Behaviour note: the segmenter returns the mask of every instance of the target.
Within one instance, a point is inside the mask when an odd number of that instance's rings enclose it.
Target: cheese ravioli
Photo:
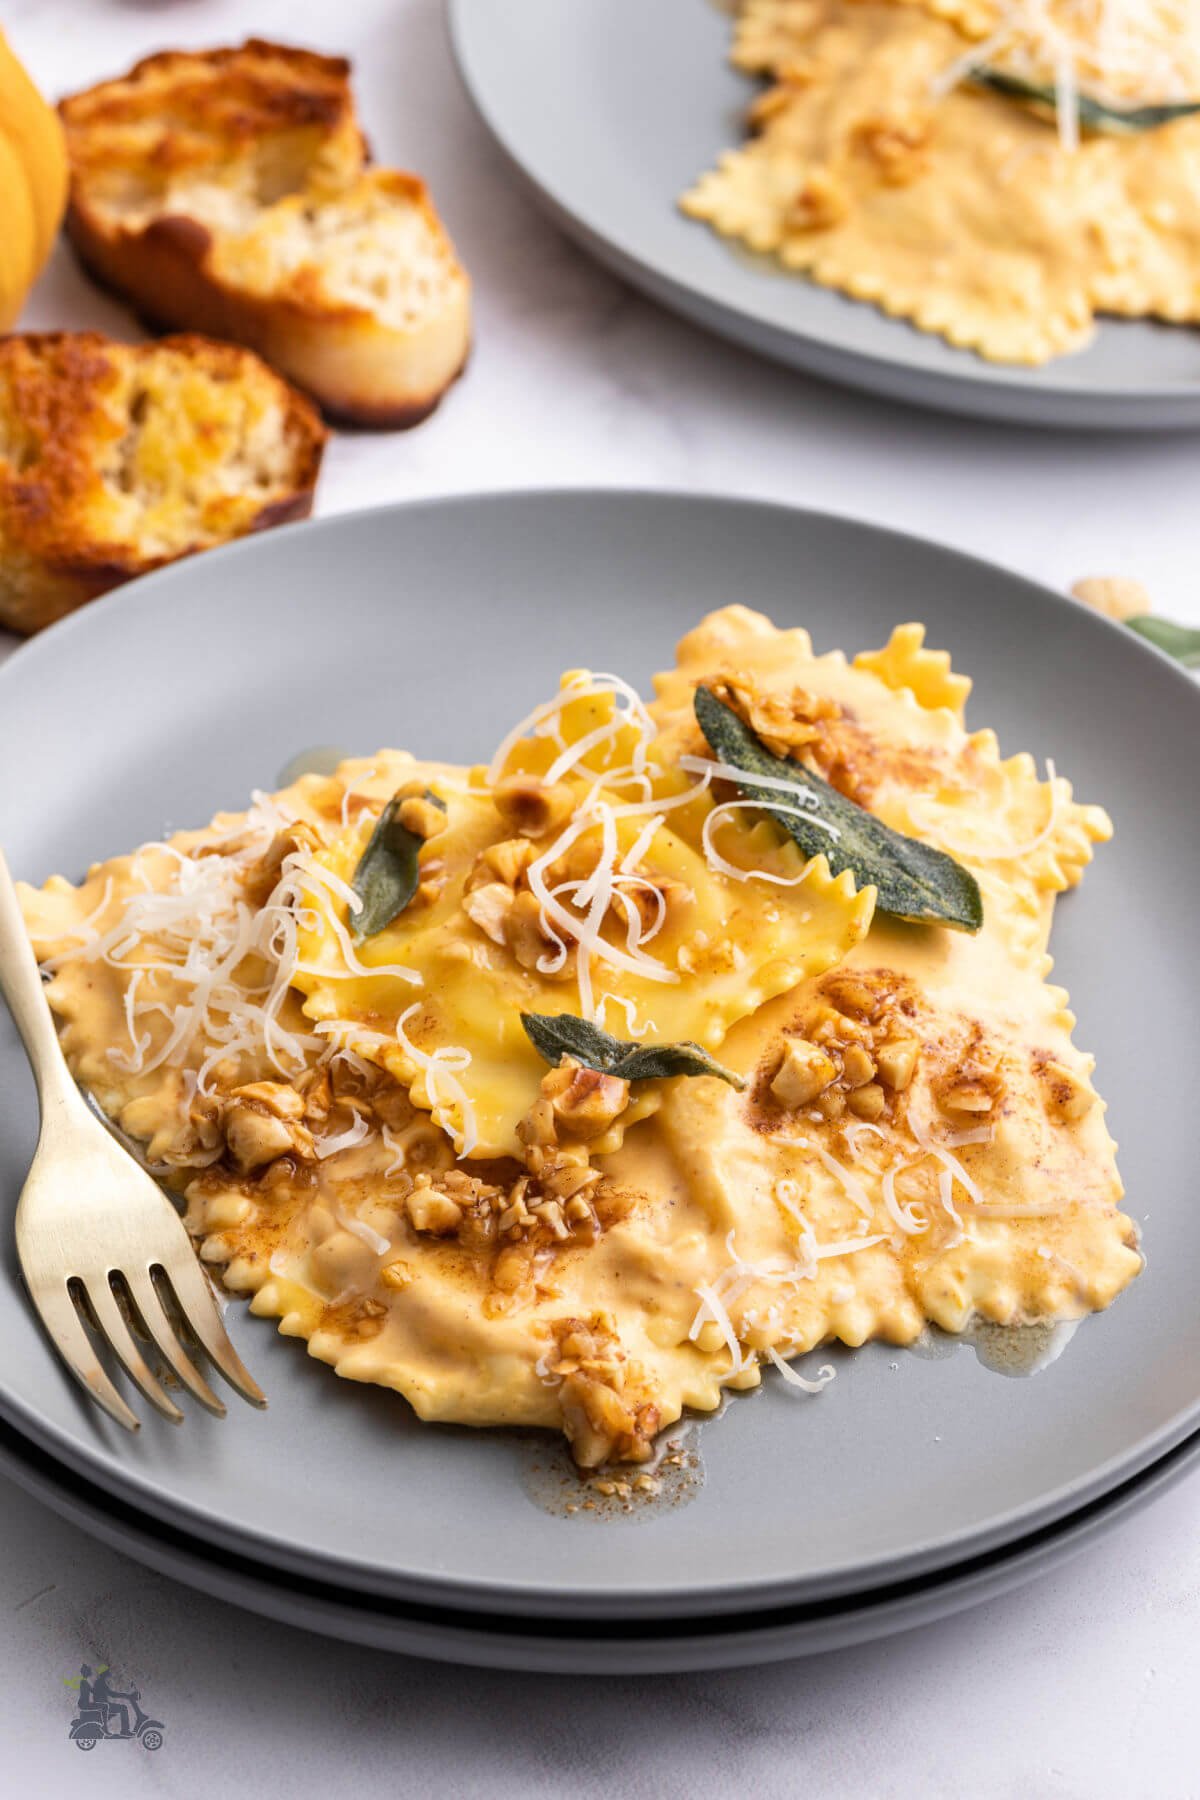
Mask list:
[[[1053,87],[1057,75],[1119,107],[1145,101],[1200,101],[1200,9],[1190,4],[1130,5],[1115,34],[1104,31],[1108,8],[1004,9],[976,0],[749,0],[739,15],[733,61],[772,83],[750,107],[751,138],[723,155],[680,201],[684,212],[798,272],[998,362],[1039,364],[1091,342],[1097,312],[1194,323],[1200,315],[1200,117],[1181,117],[1152,129],[1069,133],[1061,101],[1058,118],[969,81],[974,48],[989,68]],[[1027,16],[1063,47],[1053,57],[1022,22]],[[1113,66],[1110,47],[1115,41],[1126,61]]]
[[[1051,910],[1112,830],[1102,809],[1077,803],[1065,778],[964,725],[969,684],[911,623],[851,662],[741,607],[728,607],[689,632],[648,708],[619,678],[576,671],[500,745],[490,767],[469,769],[386,750],[255,798],[249,809],[94,867],[78,887],[58,878],[21,896],[68,1061],[79,1080],[187,1201],[187,1223],[207,1264],[342,1377],[393,1387],[426,1419],[561,1429],[581,1467],[649,1460],[663,1425],[756,1383],[771,1363],[798,1387],[821,1386],[790,1361],[826,1340],[912,1342],[925,1328],[1067,1320],[1107,1306],[1142,1266],[1088,1058],[1073,1046],[1066,994],[1047,980]],[[974,932],[900,923],[877,912],[869,866],[832,880],[824,856],[805,861],[784,827],[797,762],[876,818],[959,861],[983,891],[983,925]],[[713,757],[695,719],[697,686],[714,687],[781,771],[778,808],[740,798],[736,769]],[[364,921],[362,862],[390,803],[415,860],[393,870],[395,917]],[[520,1014],[569,1015],[578,1054],[542,1060]],[[720,1052],[723,1077],[678,1045],[689,1038]]]
[[[646,1045],[689,1039],[716,1051],[731,1023],[842,958],[869,927],[873,897],[817,863],[806,878],[803,905],[780,905],[777,892],[730,879],[710,867],[698,845],[713,800],[704,786],[655,761],[654,731],[639,705],[632,724],[620,721],[613,690],[580,671],[565,677],[559,704],[538,710],[556,723],[553,736],[518,738],[494,766],[449,783],[428,777],[447,814],[422,857],[425,891],[360,953],[365,965],[407,969],[410,975],[352,975],[347,964],[349,906],[326,891],[308,894],[312,929],[302,929],[297,984],[310,1017],[409,1087],[414,1099],[447,1122],[461,1153],[484,1158],[519,1154],[518,1126],[537,1098],[545,1066],[520,1023],[522,1013],[598,1012],[610,1029]],[[316,864],[347,884],[364,851],[375,817],[366,814],[317,855]],[[658,1103],[647,1091],[596,1148],[614,1149],[625,1129]],[[780,846],[773,860],[794,874],[804,865],[791,846]]]

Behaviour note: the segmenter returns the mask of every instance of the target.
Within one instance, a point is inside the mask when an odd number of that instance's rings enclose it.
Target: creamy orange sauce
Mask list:
[[[477,857],[503,840],[487,775],[385,752],[300,781],[251,810],[94,868],[78,889],[57,878],[22,898],[74,1073],[187,1195],[189,1229],[226,1284],[345,1377],[396,1388],[423,1418],[562,1428],[582,1463],[645,1457],[655,1432],[687,1407],[714,1410],[725,1388],[756,1385],[764,1361],[789,1359],[828,1340],[912,1342],[930,1321],[959,1332],[977,1318],[1008,1325],[1073,1318],[1108,1305],[1141,1267],[1088,1057],[1073,1046],[1066,994],[1046,979],[1054,897],[1077,882],[1110,827],[1104,813],[962,722],[968,684],[910,625],[878,653],[814,657],[808,637],[732,606],[689,633],[651,708],[656,795],[683,790],[677,757],[704,751],[690,707],[695,683],[724,679],[744,695],[754,729],[795,734],[797,754],[894,826],[950,852],[979,877],[985,921],[977,935],[872,917],[873,894],[810,864],[761,816],[728,819],[718,842],[751,879],[710,871],[702,835],[713,792],[671,812],[671,836],[644,868],[692,896],[673,900],[687,920],[645,943],[678,979],[624,990],[647,1025],[664,990],[657,1041],[687,1035],[718,975],[720,1059],[747,1079],[742,1092],[710,1076],[641,1082],[592,1136],[529,1137],[547,1069],[528,1050],[505,1062],[520,1006],[572,1012],[581,1004],[577,965],[553,982],[520,962],[464,910]],[[350,951],[345,883],[385,800],[414,778],[445,795],[446,825],[420,852],[433,902]],[[450,1051],[461,1100],[398,1046],[397,1025],[414,1001],[425,1006],[424,1056]],[[698,922],[718,916],[743,955],[722,967],[678,954]],[[780,1078],[787,1057],[805,1071],[825,1058],[833,1078],[800,1101]],[[463,1155],[468,1115],[507,1122],[501,1142],[484,1132]],[[602,953],[588,964],[597,991],[610,991]],[[625,942],[625,917],[614,909],[609,942]],[[606,1015],[608,1031],[627,1036],[620,1010]]]

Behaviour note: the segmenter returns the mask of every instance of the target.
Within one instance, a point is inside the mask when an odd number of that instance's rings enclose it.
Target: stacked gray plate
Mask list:
[[[965,1349],[931,1360],[876,1346],[832,1355],[840,1377],[824,1395],[798,1400],[773,1379],[700,1432],[705,1477],[674,1505],[569,1514],[552,1493],[560,1453],[548,1441],[419,1425],[393,1394],[344,1383],[235,1306],[228,1315],[238,1347],[271,1396],[265,1416],[237,1406],[223,1423],[195,1415],[179,1430],[149,1418],[136,1440],[109,1425],[61,1375],[22,1302],[9,1250],[10,1305],[0,1310],[0,1448],[11,1470],[92,1529],[164,1568],[244,1603],[371,1642],[538,1667],[673,1667],[786,1654],[888,1629],[978,1598],[1066,1553],[1147,1498],[1190,1461],[1200,1420],[1200,1325],[1191,1288],[1200,1248],[1187,1109],[1160,1104],[1157,1070],[1196,1066],[1200,1025],[1178,974],[1200,871],[1195,835],[1178,828],[1178,771],[1198,764],[1200,697],[1185,675],[1128,633],[1028,582],[933,545],[837,519],[737,501],[607,492],[484,497],[408,506],[289,529],[175,567],[96,604],[33,642],[0,671],[0,838],[17,873],[39,880],[238,803],[316,741],[363,753],[390,742],[459,761],[481,758],[569,665],[615,668],[642,686],[702,613],[735,598],[812,631],[819,649],[878,644],[897,620],[918,617],[976,680],[973,719],[996,726],[1002,745],[1046,755],[1113,814],[1118,834],[1056,918],[1057,975],[1071,989],[1082,1044],[1096,1052],[1135,1219],[1150,1211],[1147,1271],[1108,1313],[1085,1323],[1061,1359],[1030,1380],[1001,1379]],[[0,1194],[11,1210],[35,1140],[33,1088],[7,1023],[0,1030]],[[1156,1056],[1147,1060],[1139,1021],[1153,1018]]]

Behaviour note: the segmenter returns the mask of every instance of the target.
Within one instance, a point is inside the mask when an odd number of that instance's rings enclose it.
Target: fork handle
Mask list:
[[[43,1119],[49,1110],[63,1110],[83,1104],[63,1055],[11,875],[0,849],[0,987],[25,1046],[34,1073]]]

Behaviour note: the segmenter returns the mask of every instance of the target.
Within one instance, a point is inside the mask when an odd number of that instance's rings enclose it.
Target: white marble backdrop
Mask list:
[[[286,1795],[618,1796],[631,1800],[717,1795],[1037,1799],[1199,1795],[1200,1552],[1194,1479],[1126,1530],[1040,1584],[964,1617],[869,1648],[763,1671],[609,1684],[448,1670],[370,1654],[269,1625],[176,1587],[103,1549],[0,1482],[0,1670],[8,1773],[49,1794]],[[976,425],[883,405],[782,371],[708,338],[626,290],[561,239],[513,186],[458,89],[437,0],[0,0],[0,22],[49,94],[88,84],[162,45],[204,46],[257,32],[354,55],[361,109],[379,159],[409,164],[427,176],[476,282],[477,349],[468,375],[432,421],[412,434],[338,437],[328,453],[318,510],[326,515],[403,497],[484,488],[572,484],[667,486],[774,498],[869,517],[982,553],[1059,586],[1087,573],[1134,575],[1148,584],[1157,609],[1200,625],[1196,556],[1196,444],[1192,437],[1055,436]],[[66,1740],[62,1681],[92,1646],[137,1668],[170,1733],[157,1757],[104,1745],[84,1763]],[[24,324],[135,332],[129,315],[94,291],[61,250],[30,302]]]

